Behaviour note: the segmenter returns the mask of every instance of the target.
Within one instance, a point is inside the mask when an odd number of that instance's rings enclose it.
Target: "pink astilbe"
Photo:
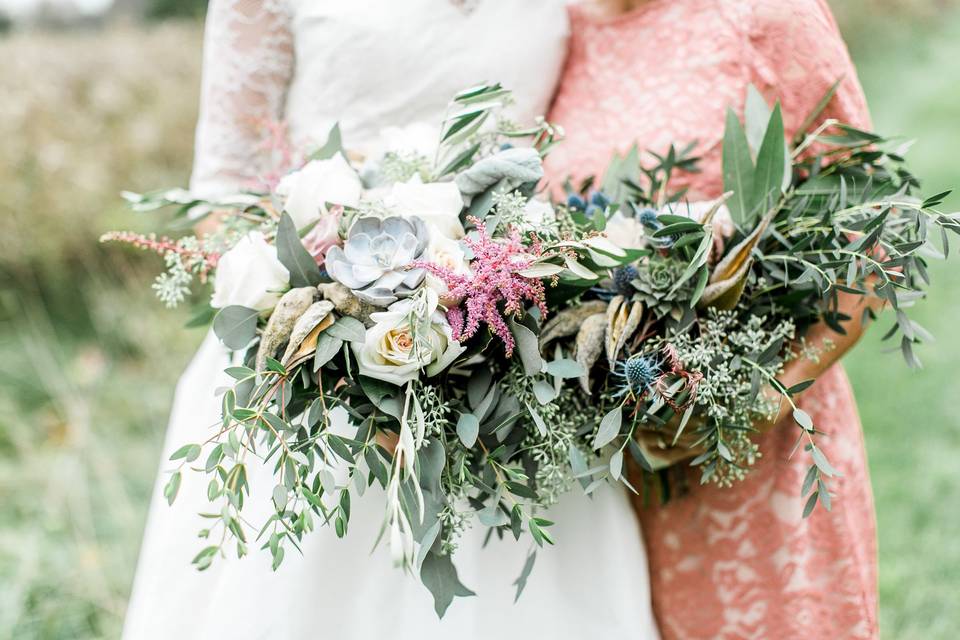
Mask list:
[[[543,317],[547,314],[544,283],[540,280],[523,276],[519,272],[529,267],[535,258],[540,257],[541,249],[537,241],[530,247],[524,247],[519,231],[512,227],[506,237],[498,239],[488,237],[484,223],[471,217],[477,229],[476,239],[470,237],[463,239],[474,255],[471,274],[462,275],[435,264],[422,262],[416,264],[442,280],[448,287],[448,297],[465,300],[460,306],[452,307],[447,314],[454,338],[459,341],[467,340],[476,333],[481,322],[485,322],[493,333],[503,340],[507,357],[511,355],[516,344],[503,315],[520,317],[525,308],[524,301],[537,305]]]
[[[215,268],[220,257],[218,253],[205,251],[201,248],[189,248],[177,241],[165,236],[159,238],[152,233],[146,235],[128,231],[116,231],[103,234],[100,238],[100,242],[121,242],[141,249],[155,252],[162,256],[172,253],[178,254],[185,265],[195,266],[201,281],[205,281],[210,271]]]

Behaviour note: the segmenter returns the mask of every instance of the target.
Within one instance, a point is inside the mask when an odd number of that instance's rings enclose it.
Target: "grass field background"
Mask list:
[[[0,638],[114,638],[119,633],[174,384],[201,335],[181,329],[184,313],[167,311],[153,300],[148,283],[157,263],[144,255],[96,246],[100,232],[115,227],[151,228],[152,221],[132,219],[119,203],[118,191],[184,183],[189,171],[199,69],[200,27],[191,23],[171,23],[145,29],[127,25],[94,32],[24,33],[0,37],[0,230]],[[960,378],[953,367],[960,358],[960,337],[953,332],[960,314],[960,264],[934,267],[933,301],[922,305],[917,317],[939,340],[919,353],[926,368],[911,372],[879,340],[881,326],[873,330],[846,362],[858,396],[867,437],[880,528],[882,635],[891,639],[954,638],[960,625],[960,509]],[[960,13],[943,2],[869,3],[877,11],[863,12],[861,2],[850,0],[835,3],[871,105],[878,132],[919,139],[910,154],[915,171],[926,178],[928,194],[960,183]],[[960,210],[956,194],[947,203]]]

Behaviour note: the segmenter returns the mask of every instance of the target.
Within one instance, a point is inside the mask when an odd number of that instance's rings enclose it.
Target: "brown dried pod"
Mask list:
[[[274,356],[281,345],[288,341],[293,331],[296,322],[311,305],[314,301],[317,292],[314,287],[303,287],[290,290],[282,296],[273,311],[262,334],[255,362],[256,370],[260,372],[266,369],[266,358]]]
[[[762,219],[753,232],[732,249],[716,266],[705,289],[698,303],[698,308],[713,307],[724,310],[733,309],[737,304],[744,289],[749,271],[753,263],[752,253],[777,211],[771,211]]]
[[[349,288],[339,283],[323,283],[317,287],[324,299],[332,302],[337,312],[345,316],[352,317],[361,321],[367,326],[371,326],[370,314],[380,309],[357,298]]]
[[[291,362],[310,354],[315,350],[319,333],[334,323],[333,303],[327,300],[321,300],[314,303],[296,320],[280,364],[286,366]]]
[[[603,351],[604,339],[606,333],[607,319],[605,313],[597,313],[586,318],[580,326],[576,339],[576,361],[583,368],[584,372],[579,379],[581,387],[587,394],[591,394],[590,383],[590,371],[593,366]]]
[[[642,302],[638,301],[628,303],[625,299],[621,299],[617,305],[616,310],[612,313],[608,311],[607,318],[606,337],[605,341],[607,358],[611,367],[628,339],[637,331],[643,316],[644,307]],[[623,296],[617,296],[611,303],[610,309],[614,309],[614,300]]]
[[[559,338],[563,338],[577,333],[586,318],[595,314],[604,314],[608,303],[601,300],[592,300],[575,307],[568,308],[556,314],[545,323],[541,332],[539,342],[541,350],[551,341]]]

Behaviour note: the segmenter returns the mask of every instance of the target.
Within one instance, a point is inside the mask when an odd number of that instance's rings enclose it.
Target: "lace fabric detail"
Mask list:
[[[833,511],[819,509],[803,520],[800,489],[808,461],[801,453],[790,456],[798,432],[785,423],[761,438],[762,456],[746,481],[728,490],[699,484],[696,468],[689,475],[690,493],[661,507],[637,505],[648,550],[655,611],[664,638],[877,638],[876,525],[861,427],[852,393],[840,366],[823,374],[800,402],[826,436],[820,443],[843,476],[833,480]],[[723,191],[720,164],[724,115],[728,104],[742,109],[747,85],[753,83],[769,101],[781,100],[787,130],[791,136],[834,81],[843,78],[838,91],[824,115],[867,129],[871,124],[857,76],[824,0],[723,0],[651,0],[625,15],[606,19],[593,17],[580,8],[572,7],[570,52],[550,119],[566,129],[567,139],[548,159],[548,173],[556,186],[570,173],[577,178],[601,174],[613,150],[624,151],[636,140],[640,148],[663,152],[668,144],[697,141],[702,173],[680,176],[673,187],[688,186],[694,199],[715,197]]]
[[[294,70],[294,48],[291,27],[291,11],[285,0],[210,0],[206,25],[200,110],[198,121],[191,189],[197,194],[211,196],[243,188],[271,169],[266,165],[269,155],[264,153],[264,127],[282,119],[286,91]]]

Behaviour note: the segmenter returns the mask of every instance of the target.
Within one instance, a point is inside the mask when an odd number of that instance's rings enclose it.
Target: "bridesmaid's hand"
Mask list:
[[[838,311],[851,319],[843,324],[846,334],[839,334],[822,322],[812,325],[806,335],[806,341],[809,345],[822,351],[817,361],[806,358],[797,358],[787,363],[779,379],[788,388],[807,380],[816,379],[843,357],[862,336],[865,330],[864,310],[868,307],[877,313],[884,307],[885,301],[873,295],[860,295],[843,292],[838,293]],[[762,432],[766,432],[791,416],[791,406],[785,397],[778,395],[781,406],[775,419],[755,423],[755,427]],[[795,403],[800,393],[792,397]]]
[[[787,363],[779,379],[788,388],[809,379],[816,379],[838,361],[863,335],[865,328],[863,321],[864,310],[868,305],[875,313],[883,307],[885,301],[872,295],[865,296],[840,291],[838,295],[839,312],[851,318],[843,325],[847,333],[839,334],[822,322],[813,325],[805,335],[808,344],[823,351],[816,362],[807,358],[798,358]],[[675,446],[669,433],[642,431],[636,437],[644,448],[665,462],[673,464],[694,458],[704,452],[703,448],[693,446],[699,436],[685,430]],[[754,427],[763,434],[785,420],[791,419],[791,406],[785,397],[777,394],[780,401],[780,408],[774,419],[755,422]],[[832,342],[831,348],[824,348]],[[793,397],[794,401],[802,393]],[[679,419],[675,417],[674,422],[678,423]]]
[[[375,436],[376,445],[377,444],[382,447],[392,456],[393,456],[399,441],[399,437],[397,433],[389,431],[378,430]]]

